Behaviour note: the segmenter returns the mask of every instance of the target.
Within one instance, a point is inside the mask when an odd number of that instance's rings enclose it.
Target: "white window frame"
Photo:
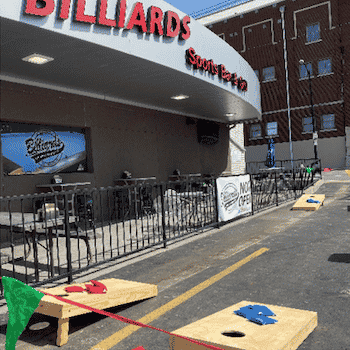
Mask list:
[[[219,36],[222,40],[226,41],[225,38],[225,33],[220,33],[222,34],[218,34],[218,38]]]
[[[322,41],[321,36],[321,29],[320,22],[315,22],[317,23],[313,23],[306,26],[306,44],[310,44],[315,43]],[[308,27],[314,26],[317,25],[318,27],[319,37],[320,38],[312,41],[309,40],[308,35]]]
[[[318,67],[318,76],[323,76],[333,74],[333,69],[332,60],[329,56],[328,58],[325,58],[318,60],[317,69]],[[319,63],[323,61],[327,61],[325,60],[329,60],[331,64],[331,71],[326,73],[320,73],[319,70]]]
[[[305,116],[304,118],[303,116],[302,123],[302,134],[312,134],[314,129],[313,120],[311,116]],[[310,125],[312,126],[312,130],[310,131],[305,131],[305,130],[304,126],[306,125]],[[311,124],[309,123],[307,124],[304,122],[306,118],[311,118]]]
[[[263,81],[262,81],[263,83],[268,82],[276,81],[276,75],[275,66],[271,66],[263,68],[262,73],[262,77]],[[265,77],[264,70],[269,68],[273,68],[274,75],[272,79],[266,80],[265,81]]]
[[[266,128],[265,133],[266,131],[266,137],[269,138],[274,137],[278,137],[278,122],[276,121],[270,121],[272,122],[267,122],[266,124]],[[269,124],[273,124],[271,123],[276,123],[276,133],[273,134],[269,134],[268,127]]]
[[[308,65],[311,65],[311,73],[310,77],[312,78],[314,77],[314,73],[313,68],[311,60],[310,62],[307,62],[301,65],[300,63],[299,66],[299,80],[302,80],[309,79],[308,73],[307,71]],[[304,77],[301,76],[301,69],[304,65],[306,68],[306,76]]]
[[[335,131],[337,130],[335,124],[335,115],[334,113],[331,113],[323,115],[321,117],[321,129],[320,131],[324,132],[331,131]],[[325,129],[324,126],[324,117],[326,117],[327,116],[333,116],[333,128],[329,128]]]
[[[261,124],[251,124],[250,127],[250,139],[257,139],[262,138],[262,131]],[[259,127],[260,131],[260,135],[258,136],[253,136],[253,132],[252,128],[254,127]]]

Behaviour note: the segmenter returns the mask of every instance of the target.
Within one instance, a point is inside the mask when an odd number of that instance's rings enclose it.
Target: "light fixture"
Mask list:
[[[232,113],[228,113],[224,115],[227,117],[232,117],[235,115]]]
[[[46,63],[54,60],[54,58],[53,58],[39,54],[35,54],[37,53],[30,55],[22,59],[24,61],[29,62],[35,64],[44,64]]]
[[[189,96],[185,95],[179,95],[171,97],[171,99],[177,100],[181,100],[189,98]]]

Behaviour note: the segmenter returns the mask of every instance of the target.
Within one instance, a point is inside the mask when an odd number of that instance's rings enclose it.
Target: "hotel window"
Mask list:
[[[221,39],[225,41],[225,34],[223,33],[222,33],[217,36],[221,38]]]
[[[321,118],[321,130],[325,131],[330,130],[335,130],[335,115],[333,114],[329,114],[327,115],[322,115]]]
[[[250,138],[257,138],[261,137],[261,125],[259,124],[252,124],[250,127]]]
[[[276,136],[278,133],[277,122],[268,122],[266,125],[266,135],[269,136]]]
[[[312,117],[304,117],[303,120],[303,133],[312,133],[313,131],[313,124]]]
[[[310,76],[313,77],[312,64],[313,63],[309,62],[308,63],[301,65],[300,66],[300,79],[305,79],[309,77],[308,75],[308,71],[310,72]]]
[[[332,73],[332,63],[330,58],[326,59],[324,59],[319,61],[318,64],[318,74],[320,75],[324,75]]]
[[[274,81],[275,79],[275,68],[276,67],[273,66],[269,67],[263,68],[263,82]]]
[[[318,23],[310,25],[309,24],[306,28],[306,39],[307,43],[310,43],[318,41],[321,39],[320,36],[320,24]]]

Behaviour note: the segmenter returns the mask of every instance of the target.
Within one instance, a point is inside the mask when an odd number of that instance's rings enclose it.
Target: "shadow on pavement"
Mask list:
[[[340,254],[332,254],[328,259],[328,261],[333,262],[346,263],[350,263],[350,254],[342,253]]]
[[[58,320],[57,318],[37,313],[34,313],[30,319],[27,326],[19,338],[20,341],[26,342],[29,346],[31,345],[37,347],[51,346],[55,347],[56,343],[58,324]],[[71,317],[69,321],[69,335],[73,334],[78,331],[86,327],[94,324],[108,317],[93,312],[77,316]],[[118,314],[127,309],[141,303],[149,299],[144,299],[127,304],[106,309],[104,310],[114,314]],[[7,324],[0,325],[0,334],[6,335]],[[65,345],[69,345],[69,341],[68,343]]]

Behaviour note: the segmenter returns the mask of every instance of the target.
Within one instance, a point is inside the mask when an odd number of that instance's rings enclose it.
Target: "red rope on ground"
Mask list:
[[[131,324],[137,326],[141,327],[148,328],[155,330],[184,339],[198,345],[204,346],[208,349],[217,350],[223,350],[223,349],[215,346],[203,343],[197,341],[183,336],[177,335],[159,328],[144,324],[137,321],[132,320],[122,316],[117,315],[101,310],[92,307],[67,299],[63,298],[59,296],[50,294],[40,290],[38,291],[46,295],[51,296],[61,301],[80,307],[89,310],[89,311],[101,314],[118,320],[122,322]]]

